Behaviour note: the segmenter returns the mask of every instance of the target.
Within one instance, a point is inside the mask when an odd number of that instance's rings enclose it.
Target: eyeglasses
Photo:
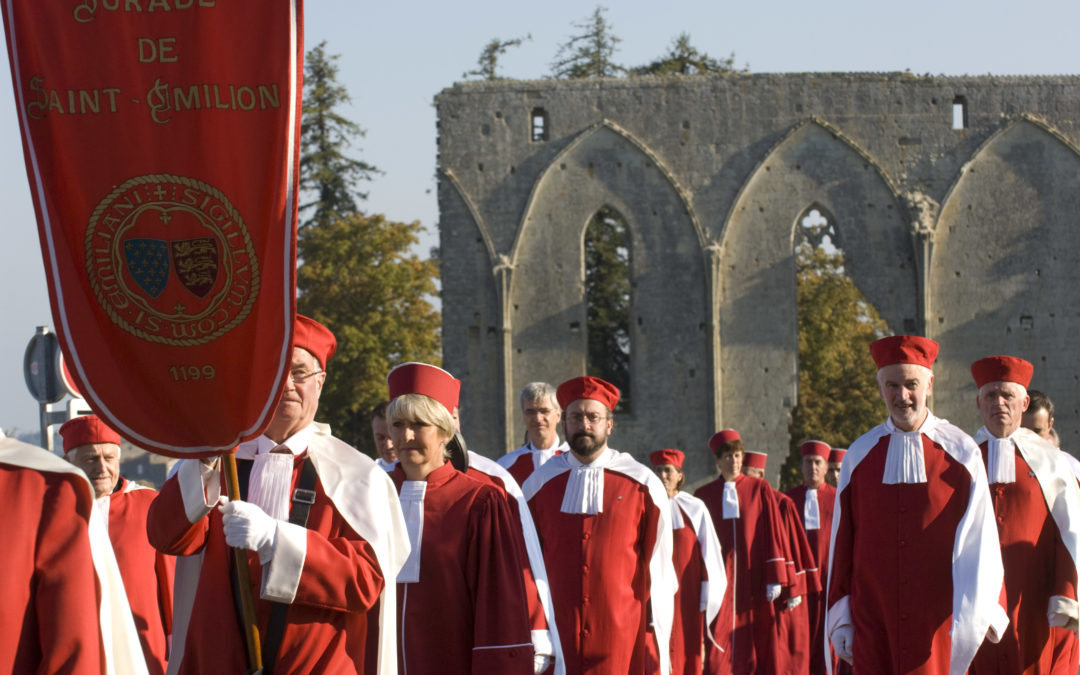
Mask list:
[[[289,372],[289,378],[295,383],[303,383],[315,375],[316,375],[325,371],[320,370],[306,371],[298,370],[294,370]]]
[[[586,413],[574,412],[567,415],[568,420],[575,424],[581,425],[583,422],[587,422],[591,425],[596,425],[609,419],[608,415],[597,413]]]

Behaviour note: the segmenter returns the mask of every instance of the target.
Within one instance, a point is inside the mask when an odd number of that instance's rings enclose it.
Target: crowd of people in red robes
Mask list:
[[[221,457],[180,461],[159,493],[119,476],[120,436],[94,415],[75,418],[60,428],[66,460],[0,437],[0,485],[15,549],[3,586],[0,672],[119,673],[267,673],[634,674],[1076,674],[1080,665],[1077,557],[1080,552],[1080,463],[1056,447],[1052,401],[1030,386],[1033,364],[1011,355],[987,356],[970,366],[983,425],[971,436],[929,410],[938,344],[920,336],[890,336],[870,345],[886,420],[841,449],[813,439],[800,445],[803,484],[781,493],[766,480],[768,455],[746,446],[738,430],[726,428],[703,440],[719,475],[688,494],[682,449],[655,449],[644,463],[609,445],[620,398],[619,388],[595,376],[576,377],[557,386],[534,381],[519,396],[527,441],[494,460],[468,449],[459,420],[460,380],[434,365],[405,362],[387,374],[389,400],[371,413],[378,462],[359,453],[314,420],[337,340],[324,325],[298,316],[287,386],[266,432],[235,449],[240,499],[226,499]]]

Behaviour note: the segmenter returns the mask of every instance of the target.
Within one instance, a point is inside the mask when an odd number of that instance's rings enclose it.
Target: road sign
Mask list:
[[[62,399],[67,393],[58,374],[60,349],[57,336],[44,326],[39,326],[35,335],[31,339],[24,354],[24,376],[29,392],[40,403],[54,403]]]

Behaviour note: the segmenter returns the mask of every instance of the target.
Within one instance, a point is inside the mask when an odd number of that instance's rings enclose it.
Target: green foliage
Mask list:
[[[373,455],[368,411],[387,396],[385,379],[390,368],[399,363],[413,360],[436,364],[441,362],[440,315],[429,300],[437,293],[438,264],[436,260],[421,260],[409,251],[417,242],[421,224],[390,222],[383,215],[353,215],[305,230],[298,251],[304,262],[298,271],[298,311],[323,323],[333,331],[338,341],[338,350],[329,363],[326,383],[321,395],[318,418],[329,423],[337,436]]]
[[[307,54],[301,142],[301,189],[314,198],[303,207],[311,213],[298,235],[297,310],[332,329],[339,346],[329,365],[317,418],[330,424],[335,435],[370,454],[374,454],[368,412],[387,395],[385,379],[391,366],[413,359],[435,364],[441,361],[441,317],[430,301],[437,293],[438,261],[422,260],[410,252],[423,229],[419,223],[392,222],[382,215],[361,215],[355,202],[366,197],[355,188],[360,180],[370,180],[376,169],[367,163],[347,157],[343,152],[364,131],[339,113],[339,108],[350,101],[346,89],[337,83],[336,56],[326,56],[324,42]]]
[[[620,213],[608,207],[602,207],[587,224],[585,236],[585,299],[587,311],[588,374],[603,378],[619,387],[621,394],[617,410],[628,413],[631,409],[630,368],[630,310],[631,298],[629,233]]]
[[[494,37],[485,47],[478,58],[476,69],[463,73],[463,77],[467,78],[472,77],[491,81],[501,79],[497,74],[498,60],[511,47],[517,47],[527,40],[532,41],[532,34],[528,34],[523,38],[519,38],[503,41]]]
[[[791,441],[789,456],[780,473],[781,490],[801,484],[799,447],[804,440],[821,440],[835,447],[845,447],[882,420],[882,407],[875,378],[876,368],[869,352],[869,343],[887,334],[887,326],[844,272],[842,253],[828,251],[810,242],[820,240],[820,233],[808,233],[809,241],[804,241],[796,247],[798,322],[799,395],[789,429]]]
[[[621,41],[613,32],[604,15],[606,8],[598,5],[591,16],[581,23],[573,23],[573,27],[583,32],[577,35],[571,36],[568,42],[561,45],[552,66],[552,77],[566,79],[600,77],[615,77],[626,72],[626,68],[615,63],[613,59],[617,44]]]
[[[631,74],[640,76],[673,74],[690,75],[709,73],[726,73],[745,72],[749,69],[745,67],[740,71],[734,67],[734,52],[726,59],[717,60],[704,53],[700,52],[690,44],[690,37],[688,33],[683,32],[673,40],[668,52],[660,58],[646,65],[637,67],[631,70]]]
[[[368,163],[348,157],[343,150],[351,145],[352,140],[364,136],[365,131],[338,111],[351,100],[345,87],[337,83],[337,55],[326,55],[325,40],[306,54],[304,74],[305,75],[301,128],[300,187],[303,194],[311,196],[311,200],[300,205],[301,213],[306,212],[307,218],[301,222],[301,229],[313,224],[325,225],[340,217],[358,212],[357,201],[366,199],[366,194],[357,190],[357,182],[370,180],[378,170]]]

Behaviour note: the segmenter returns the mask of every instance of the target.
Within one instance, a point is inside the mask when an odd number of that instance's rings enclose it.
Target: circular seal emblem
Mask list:
[[[243,219],[221,191],[199,180],[164,174],[156,174],[130,178],[101,201],[91,215],[85,237],[86,267],[91,286],[102,308],[119,327],[144,340],[178,346],[193,346],[207,343],[229,332],[249,314],[259,289],[259,263]]]

